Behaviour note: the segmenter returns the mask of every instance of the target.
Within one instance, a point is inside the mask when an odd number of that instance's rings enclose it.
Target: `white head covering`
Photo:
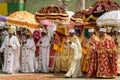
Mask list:
[[[106,28],[100,28],[100,32],[106,32]]]
[[[74,33],[76,31],[74,29],[70,29],[69,31],[70,33]]]
[[[109,32],[110,34],[112,27],[107,27],[106,30],[106,32]]]
[[[94,32],[94,29],[88,29],[88,32]]]

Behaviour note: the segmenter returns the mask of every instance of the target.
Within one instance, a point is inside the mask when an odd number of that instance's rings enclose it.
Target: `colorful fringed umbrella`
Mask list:
[[[11,15],[7,17],[6,22],[6,23],[10,25],[23,26],[30,28],[39,28],[40,26],[38,22],[36,20],[34,15],[26,11],[18,11],[11,14]]]
[[[69,17],[65,10],[61,7],[53,5],[49,6],[44,7],[38,11],[36,12],[35,17],[38,22],[40,22],[42,20],[47,20],[45,19],[53,21],[59,21],[57,22],[61,21],[59,22],[64,21],[68,21],[69,19]]]
[[[98,20],[96,19],[106,12],[112,11],[115,10],[119,10],[120,8],[120,6],[117,4],[119,3],[117,3],[113,0],[99,0],[91,6],[89,10],[91,13],[88,17],[87,15],[85,20],[88,21],[96,22],[94,21]]]
[[[46,20],[41,20],[40,23],[42,25],[53,26],[55,26],[54,22],[53,22]]]

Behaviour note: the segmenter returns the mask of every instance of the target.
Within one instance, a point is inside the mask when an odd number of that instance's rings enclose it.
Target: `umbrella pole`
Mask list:
[[[85,8],[85,0],[80,0],[82,1],[81,4],[82,2],[81,10],[84,10]]]

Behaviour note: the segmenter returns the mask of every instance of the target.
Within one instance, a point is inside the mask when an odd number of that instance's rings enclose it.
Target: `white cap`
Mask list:
[[[88,32],[94,32],[94,29],[88,29]]]
[[[106,32],[106,28],[100,28],[100,32]]]
[[[70,29],[69,31],[70,33],[74,33],[76,31],[74,29]]]

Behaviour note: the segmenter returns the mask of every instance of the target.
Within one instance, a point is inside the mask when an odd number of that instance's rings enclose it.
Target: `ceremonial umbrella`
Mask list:
[[[34,15],[26,11],[18,11],[11,14],[11,15],[7,17],[6,22],[8,25],[14,25],[22,27],[32,28],[33,29],[41,27],[40,26],[38,22],[36,20]]]
[[[69,19],[69,17],[65,10],[61,7],[53,5],[49,6],[44,7],[38,11],[36,12],[35,17],[38,22],[40,22],[42,20],[46,20],[57,21],[55,22],[59,21],[58,22],[64,21],[68,21]]]
[[[89,10],[85,9],[87,10],[82,10],[77,12],[73,15],[71,16],[70,21],[76,23],[74,24],[81,28],[89,23],[85,21],[84,22],[84,17],[89,14],[90,14]]]
[[[98,26],[102,27],[107,26],[120,26],[120,10],[114,10],[116,11],[112,11],[104,13],[103,15],[98,18],[96,22]]]
[[[106,12],[112,11],[115,10],[119,10],[120,8],[120,6],[117,4],[119,3],[117,3],[113,0],[98,0],[97,2],[93,4],[90,8],[91,8],[91,10],[89,9],[91,13],[87,18],[86,16],[86,20],[90,21],[92,21],[90,20],[89,19],[91,18],[93,22],[94,21],[96,21],[98,17],[99,17]]]

